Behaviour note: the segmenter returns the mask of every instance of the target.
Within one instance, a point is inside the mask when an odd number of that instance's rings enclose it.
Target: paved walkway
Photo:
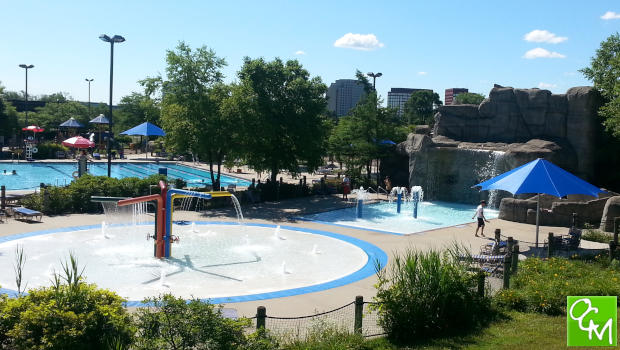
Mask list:
[[[276,223],[285,222],[289,225],[327,231],[355,237],[374,244],[384,250],[390,257],[409,248],[426,250],[443,248],[457,242],[477,253],[480,246],[489,242],[490,238],[474,237],[475,224],[472,223],[405,236],[399,236],[345,227],[327,225],[311,222],[290,220],[292,216],[345,207],[346,203],[336,196],[314,196],[314,197],[244,206],[242,210],[247,221],[262,223]],[[235,308],[241,316],[254,316],[257,306],[265,305],[270,316],[301,316],[332,309],[353,301],[356,295],[362,295],[367,300],[371,300],[375,293],[376,278],[374,276],[345,286],[313,293],[283,298],[228,304],[226,308]],[[63,227],[97,224],[104,220],[104,215],[75,214],[51,217],[45,216],[42,223],[28,223],[9,219],[7,223],[0,224],[0,236]],[[486,227],[487,236],[492,236],[495,229],[500,228],[503,234],[519,240],[531,242],[535,239],[535,226],[494,219]],[[233,209],[208,210],[206,216],[193,212],[177,212],[175,219],[236,221]],[[566,228],[544,226],[540,228],[542,243],[548,232],[565,233]],[[604,244],[582,241],[582,249],[604,249]],[[521,251],[526,254],[538,252],[526,244],[520,244]],[[10,271],[10,267],[2,266],[1,270]]]

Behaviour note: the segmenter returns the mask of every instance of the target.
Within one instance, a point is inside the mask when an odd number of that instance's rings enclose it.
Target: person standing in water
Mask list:
[[[490,222],[485,218],[483,209],[486,205],[486,201],[482,200],[476,210],[476,212],[472,219],[477,218],[477,227],[475,232],[475,236],[478,237],[478,230],[480,229],[482,238],[483,237],[485,237],[484,232],[485,222]]]

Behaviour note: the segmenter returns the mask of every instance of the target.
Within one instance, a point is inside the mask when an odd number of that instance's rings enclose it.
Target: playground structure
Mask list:
[[[171,255],[171,244],[179,239],[177,236],[172,235],[173,202],[175,198],[194,197],[208,200],[217,197],[231,197],[230,193],[226,191],[200,192],[196,192],[178,189],[169,189],[166,183],[163,180],[159,182],[160,193],[146,196],[118,200],[117,204],[119,207],[144,202],[155,202],[155,234],[147,238],[154,238],[154,256],[157,258],[169,258]]]

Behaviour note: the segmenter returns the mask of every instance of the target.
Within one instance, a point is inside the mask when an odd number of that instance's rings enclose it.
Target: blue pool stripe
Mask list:
[[[378,247],[368,242],[352,237],[331,232],[285,225],[280,225],[280,228],[290,230],[321,235],[344,241],[358,247],[366,253],[367,257],[367,262],[362,268],[350,274],[331,281],[309,286],[256,294],[231,296],[230,297],[206,298],[201,300],[216,304],[243,302],[286,297],[322,291],[342,286],[356,282],[371,276],[375,274],[376,263],[385,268],[388,262],[388,257],[386,253]],[[56,233],[63,232],[94,229],[102,226],[100,225],[85,225],[80,226],[52,229],[18,234],[2,237],[0,237],[0,243],[2,243],[24,238]],[[196,225],[241,225],[237,222],[219,221],[196,221]],[[123,304],[128,307],[143,307],[149,305],[139,301],[128,301]],[[245,223],[242,225],[249,226],[274,228],[278,225],[273,224],[253,223]],[[17,291],[0,288],[0,293],[9,295],[9,297],[16,297]]]

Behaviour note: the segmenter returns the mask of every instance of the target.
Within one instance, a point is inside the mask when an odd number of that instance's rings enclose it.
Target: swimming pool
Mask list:
[[[423,202],[418,205],[418,219],[413,219],[413,206],[411,202],[402,204],[401,213],[397,213],[396,203],[383,202],[374,204],[364,205],[363,218],[359,219],[356,216],[356,207],[336,210],[304,216],[298,219],[334,225],[357,228],[391,234],[403,235],[474,222],[472,218],[475,212],[476,206],[464,204],[444,202]],[[484,212],[487,219],[497,218],[498,214],[497,210],[485,208]]]
[[[77,169],[77,163],[34,162],[36,163],[0,163],[0,185],[5,185],[8,190],[32,189],[38,187],[41,183],[64,186],[70,183],[73,179],[72,175]],[[116,178],[135,177],[143,178],[158,173],[159,168],[167,168],[168,176],[173,179],[179,178],[190,183],[198,183],[211,184],[209,172],[195,168],[171,163],[122,163],[116,162],[112,164],[111,175]],[[96,176],[107,176],[107,163],[100,163],[89,163],[89,173]],[[221,186],[232,184],[239,186],[249,186],[251,182],[238,178],[221,175]],[[14,169],[18,175],[10,175]]]

